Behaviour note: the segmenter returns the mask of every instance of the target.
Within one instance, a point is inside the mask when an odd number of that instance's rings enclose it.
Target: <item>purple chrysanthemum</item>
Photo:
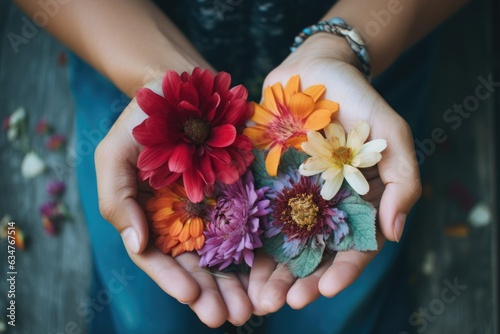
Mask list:
[[[264,197],[268,188],[255,189],[253,175],[249,170],[235,183],[231,185],[222,185],[216,206],[212,212],[211,221],[204,233],[206,238],[204,246],[198,252],[201,257],[199,265],[211,267],[217,266],[220,271],[233,264],[239,265],[244,262],[251,267],[254,259],[254,250],[262,246],[259,236],[262,232],[260,223],[266,223],[267,216],[270,212],[270,201]]]
[[[332,200],[326,200],[320,195],[321,183],[319,177],[315,176],[309,177],[302,176],[296,171],[292,171],[288,174],[282,175],[274,185],[274,190],[271,194],[272,202],[272,214],[273,220],[267,223],[265,227],[265,237],[272,238],[283,232],[284,241],[282,250],[285,257],[290,258],[297,256],[308,243],[314,248],[319,247],[324,248],[328,239],[335,245],[340,243],[342,239],[349,233],[349,227],[347,223],[347,214],[335,207],[339,202],[350,194],[342,189]]]

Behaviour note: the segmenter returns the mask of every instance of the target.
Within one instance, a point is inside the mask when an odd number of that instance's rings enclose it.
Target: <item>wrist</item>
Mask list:
[[[306,40],[296,52],[304,55],[306,54],[314,58],[329,59],[331,60],[340,61],[355,67],[359,67],[359,60],[344,38],[336,35],[325,33],[320,33],[313,35]]]

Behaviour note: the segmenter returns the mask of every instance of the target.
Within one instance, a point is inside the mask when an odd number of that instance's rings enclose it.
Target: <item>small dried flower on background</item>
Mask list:
[[[36,133],[40,135],[48,134],[52,132],[52,128],[46,119],[42,119],[38,121],[35,128]]]
[[[51,135],[48,140],[46,145],[49,150],[54,151],[62,149],[65,145],[66,143],[66,139],[64,135],[56,134],[52,135]]]
[[[26,246],[25,241],[25,235],[23,231],[19,228],[18,224],[13,225],[13,221],[10,215],[4,215],[0,222],[0,239],[8,239],[9,235],[12,237],[12,232],[9,233],[9,227],[14,226],[14,244],[16,248],[20,250],[24,250]]]
[[[69,218],[69,214],[67,209],[64,204],[57,201],[49,201],[42,204],[39,209],[42,220],[43,227],[47,234],[54,235],[58,233],[61,222],[62,223]]]
[[[66,188],[65,182],[57,180],[53,180],[48,183],[46,187],[46,190],[49,195],[57,197],[62,195],[64,192]]]
[[[46,169],[46,165],[44,161],[39,157],[39,155],[32,151],[27,153],[24,158],[21,165],[21,171],[22,175],[26,178],[33,178],[42,174]]]

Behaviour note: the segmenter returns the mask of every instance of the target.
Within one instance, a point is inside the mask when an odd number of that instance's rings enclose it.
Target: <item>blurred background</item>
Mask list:
[[[422,169],[423,195],[416,208],[416,220],[404,233],[409,242],[401,265],[407,267],[413,313],[408,314],[408,321],[415,333],[499,333],[498,249],[498,195],[499,185],[498,172],[500,84],[500,36],[499,29],[500,7],[497,1],[474,1],[439,28],[439,55],[433,82],[431,109],[421,111],[428,114],[428,131],[425,137],[415,139],[418,159]],[[75,170],[81,156],[92,153],[96,143],[74,143],[74,112],[67,79],[67,50],[35,24],[9,1],[0,0],[0,119],[5,119],[18,110],[15,118],[23,120],[21,106],[25,112],[25,130],[10,131],[4,121],[0,135],[0,220],[15,222],[19,238],[15,252],[16,290],[16,327],[8,326],[6,317],[9,263],[6,237],[8,225],[2,227],[0,243],[0,333],[87,333],[87,319],[84,312],[98,297],[88,296],[91,268],[88,237],[80,206]],[[28,149],[37,152],[39,166],[45,165],[45,172],[38,177],[36,168],[21,169]],[[66,189],[62,195],[56,195],[62,180]],[[112,301],[97,301],[99,308]],[[450,112],[462,106],[461,112]]]

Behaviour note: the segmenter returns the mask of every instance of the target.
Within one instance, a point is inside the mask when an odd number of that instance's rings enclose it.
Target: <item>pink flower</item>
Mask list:
[[[159,189],[170,185],[182,175],[189,200],[195,203],[202,201],[204,196],[212,193],[216,180],[228,185],[236,182],[253,160],[252,147],[250,140],[239,132],[253,111],[247,100],[247,90],[241,85],[229,89],[231,77],[228,73],[221,72],[215,76],[208,70],[195,69],[191,75],[185,72],[180,75],[173,71],[167,71],[162,84],[162,96],[145,87],[138,91],[136,98],[140,107],[149,117],[133,130],[134,137],[144,148],[138,159],[139,176],[141,180],[148,180],[152,188]]]

